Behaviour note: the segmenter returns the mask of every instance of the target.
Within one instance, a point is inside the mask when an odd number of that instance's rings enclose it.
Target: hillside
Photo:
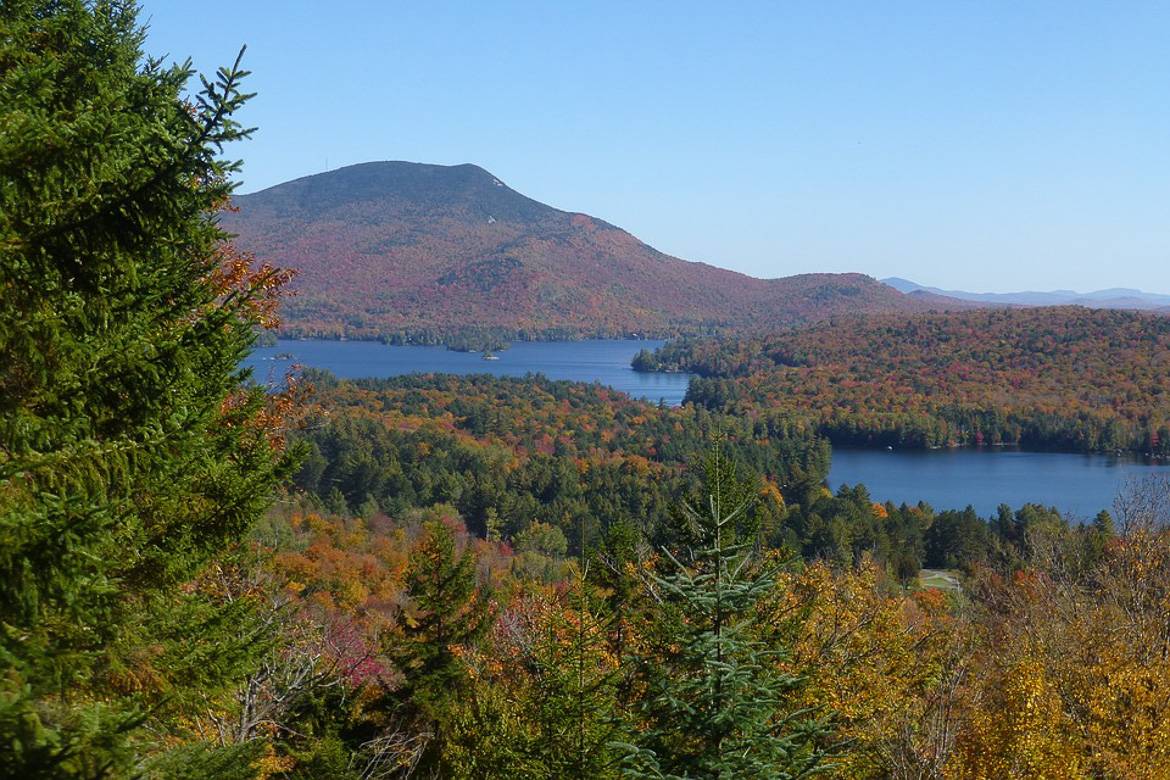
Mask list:
[[[663,334],[739,325],[785,325],[817,320],[843,312],[916,311],[961,304],[938,296],[907,296],[863,274],[816,274],[764,280],[701,263],[684,261],[661,253],[625,231],[592,216],[555,209],[517,193],[486,170],[473,165],[442,166],[400,162],[374,162],[306,177],[234,199],[239,211],[224,215],[223,226],[238,235],[237,245],[281,266],[299,269],[295,297],[283,308],[286,330],[308,334],[370,336],[412,333],[435,336],[473,328],[533,336]]]
[[[912,316],[844,317],[803,329],[765,336],[671,343],[655,354],[644,353],[637,358],[638,367],[695,371],[706,378],[692,381],[687,399],[721,411],[788,410],[811,419],[817,431],[838,444],[870,444],[923,447],[974,444],[1017,444],[1031,447],[1094,451],[1130,450],[1170,455],[1170,400],[1163,380],[1170,368],[1170,319],[1154,314],[1072,307],[983,310]]]

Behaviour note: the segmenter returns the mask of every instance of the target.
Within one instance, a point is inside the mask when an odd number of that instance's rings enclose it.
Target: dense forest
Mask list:
[[[1128,450],[1165,456],[1170,453],[1170,398],[1163,380],[1170,368],[1170,318],[1153,314],[1062,307],[1023,309],[984,309],[957,313],[837,318],[808,328],[766,335],[672,342],[654,354],[645,351],[634,360],[640,370],[684,370],[698,373],[687,399],[714,410],[740,414],[752,409],[780,410],[800,415],[834,443],[926,447],[1006,444],[1077,451]]]
[[[1044,507],[1003,508],[991,519],[971,512],[873,503],[863,487],[824,488],[831,453],[814,420],[783,409],[652,406],[596,385],[529,379],[433,376],[341,382],[322,372],[288,376],[278,387],[257,386],[241,363],[261,333],[274,330],[290,275],[234,249],[218,223],[238,167],[221,152],[250,133],[232,118],[247,99],[240,59],[191,90],[192,69],[149,59],[133,4],[19,0],[0,5],[0,415],[0,778],[199,780],[470,778],[1077,778],[1170,776],[1170,630],[1170,483],[1149,481],[1120,496],[1114,511],[1077,526]],[[1135,338],[1119,318],[1118,339]]]
[[[274,724],[264,739],[272,775],[302,777],[435,775],[445,777],[800,777],[815,772],[834,777],[962,778],[1138,776],[1170,770],[1161,750],[1170,670],[1161,651],[1170,557],[1165,486],[1151,488],[1123,506],[1117,530],[1108,516],[1076,529],[1033,507],[986,522],[965,513],[940,514],[933,523],[962,526],[994,555],[971,569],[961,590],[903,587],[868,556],[850,566],[827,560],[808,561],[743,543],[754,524],[739,521],[737,497],[753,493],[710,462],[697,483],[711,501],[680,504],[671,544],[655,549],[628,537],[579,555],[566,555],[564,539],[538,527],[501,541],[469,534],[453,506],[406,510],[399,517],[334,515],[293,503],[258,525],[252,549],[265,562],[260,580],[273,603],[291,607],[281,618],[284,640],[269,667],[236,694]],[[717,608],[714,573],[729,575]],[[736,621],[735,636],[718,635],[719,620]],[[726,654],[718,664],[710,654],[716,646]],[[292,674],[308,665],[320,676]]]
[[[756,492],[770,498],[759,510],[770,515],[764,525],[777,528],[787,500],[819,494],[829,465],[829,446],[782,415],[750,421],[707,412],[700,408],[673,409],[633,400],[603,386],[545,380],[421,375],[384,380],[337,381],[316,371],[304,377],[315,389],[303,437],[311,447],[295,483],[340,512],[365,505],[395,514],[407,508],[442,503],[454,504],[480,536],[491,532],[511,537],[537,522],[549,523],[579,548],[597,541],[609,525],[628,525],[638,532],[653,535],[670,513],[674,498],[691,485],[686,463],[710,441],[721,437],[727,450],[759,476]]]
[[[394,516],[439,504],[454,507],[471,532],[483,538],[510,540],[536,535],[573,554],[603,547],[615,538],[634,538],[654,547],[670,543],[679,497],[695,491],[696,477],[690,466],[714,441],[728,460],[741,468],[755,498],[750,515],[761,544],[809,560],[824,560],[847,566],[871,560],[905,583],[915,580],[921,567],[970,569],[1002,554],[1002,544],[1019,542],[1034,527],[1068,525],[1056,510],[1032,505],[1014,512],[1005,506],[991,523],[970,511],[875,503],[863,486],[844,486],[834,494],[825,487],[830,457],[828,444],[788,415],[734,416],[713,413],[693,404],[676,409],[631,399],[600,385],[482,376],[421,375],[382,380],[338,381],[323,372],[306,372],[303,380],[314,386],[313,403],[304,406],[304,429],[291,435],[309,447],[294,484],[315,498],[317,508],[339,515]]]

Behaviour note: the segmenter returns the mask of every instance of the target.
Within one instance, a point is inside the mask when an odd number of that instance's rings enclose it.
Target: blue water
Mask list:
[[[971,504],[983,517],[993,514],[1000,502],[1016,508],[1030,501],[1055,507],[1073,518],[1089,519],[1103,508],[1109,508],[1127,481],[1150,475],[1170,477],[1170,464],[1112,456],[1020,451],[996,448],[939,450],[878,450],[835,448],[828,482],[834,491],[842,484],[865,484],[875,500],[914,503],[922,499],[937,509],[961,509]],[[382,377],[431,372],[512,376],[540,373],[552,379],[599,382],[636,397],[678,406],[686,393],[689,375],[634,372],[628,364],[640,348],[656,349],[662,341],[602,340],[567,342],[520,342],[498,353],[499,361],[484,361],[479,354],[453,352],[442,347],[388,346],[375,342],[301,341],[281,340],[276,347],[257,348],[245,363],[253,367],[256,381],[278,383],[292,364],[326,369],[343,378]],[[274,359],[281,353],[291,353],[292,359]]]
[[[652,340],[596,340],[565,342],[519,342],[497,353],[499,360],[484,361],[480,354],[455,352],[442,347],[418,346],[391,346],[369,341],[280,340],[276,347],[258,347],[244,363],[253,368],[253,378],[260,383],[279,382],[292,364],[328,370],[342,378],[389,377],[415,373],[437,372],[459,374],[485,373],[500,376],[523,376],[529,373],[540,373],[551,379],[602,383],[635,397],[657,402],[661,399],[671,405],[680,405],[686,392],[690,375],[637,372],[630,368],[631,359],[642,348],[654,350],[665,342]],[[292,359],[276,359],[276,355],[290,353]]]
[[[1127,457],[1010,450],[995,448],[939,450],[878,450],[834,448],[829,481],[833,491],[844,484],[864,483],[875,500],[914,503],[922,499],[937,509],[961,509],[971,504],[981,516],[991,515],[1002,502],[1016,509],[1028,501],[1058,508],[1069,518],[1088,520],[1102,509],[1113,509],[1113,501],[1127,483],[1151,476],[1170,478],[1170,464]]]

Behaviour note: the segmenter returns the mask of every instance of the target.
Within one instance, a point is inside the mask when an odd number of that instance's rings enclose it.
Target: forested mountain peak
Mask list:
[[[730,327],[790,325],[857,311],[917,311],[963,304],[943,298],[909,296],[862,274],[811,274],[767,280],[666,255],[610,223],[585,214],[558,210],[518,193],[492,173],[472,164],[446,166],[404,162],[371,162],[309,176],[236,198],[237,211],[223,216],[224,227],[238,234],[239,246],[298,271],[297,296],[283,313],[288,329],[307,335],[391,336],[409,338],[440,337],[467,329],[494,330],[507,337],[674,334]]]
[[[312,219],[334,215],[345,219],[348,209],[376,207],[387,213],[401,211],[438,218],[454,219],[473,224],[504,222],[533,225],[555,221],[568,222],[571,215],[548,206],[518,193],[485,169],[470,163],[450,166],[400,161],[379,161],[353,165],[327,172],[306,176],[237,198],[239,203],[274,217]]]

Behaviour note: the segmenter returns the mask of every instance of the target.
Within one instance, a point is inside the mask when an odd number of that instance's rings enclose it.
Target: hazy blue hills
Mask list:
[[[948,297],[986,305],[1048,306],[1079,305],[1091,308],[1149,310],[1159,310],[1170,309],[1170,295],[1151,293],[1129,288],[1112,288],[1083,293],[1070,290],[1028,291],[1001,293],[978,293],[956,290],[948,290],[922,285],[899,277],[889,277],[880,281],[904,293],[912,295],[925,294]]]

